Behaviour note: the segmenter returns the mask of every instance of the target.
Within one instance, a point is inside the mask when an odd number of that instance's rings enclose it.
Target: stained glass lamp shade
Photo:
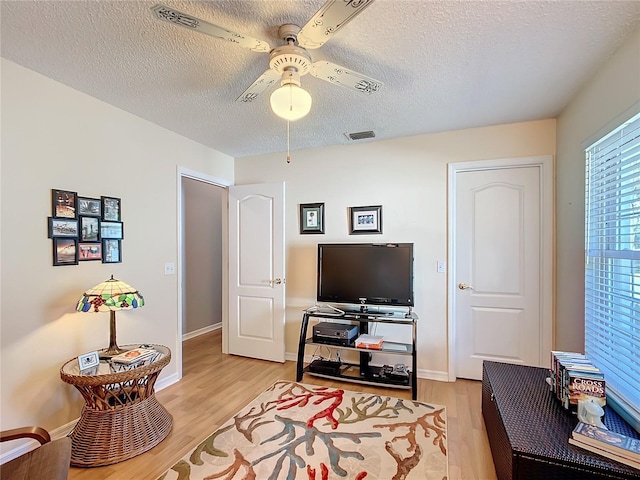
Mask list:
[[[144,298],[135,288],[119,280],[114,279],[112,274],[111,278],[95,286],[84,293],[78,302],[76,308],[78,312],[94,313],[110,311],[110,339],[109,346],[106,351],[101,351],[101,355],[105,357],[110,357],[123,352],[125,350],[119,348],[116,341],[116,321],[115,312],[118,310],[128,310],[144,306]]]

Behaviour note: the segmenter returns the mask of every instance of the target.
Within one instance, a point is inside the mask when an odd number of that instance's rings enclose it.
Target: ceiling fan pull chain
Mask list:
[[[291,162],[290,153],[290,122],[291,121],[287,120],[287,163],[289,163]]]

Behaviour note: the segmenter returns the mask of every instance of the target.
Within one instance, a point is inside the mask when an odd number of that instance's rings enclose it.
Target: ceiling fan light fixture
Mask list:
[[[273,92],[270,98],[270,102],[272,110],[275,114],[284,119],[291,121],[297,120],[307,115],[311,108],[312,102],[312,98],[310,94],[299,86],[299,76],[294,72],[284,71],[282,78],[282,86]]]

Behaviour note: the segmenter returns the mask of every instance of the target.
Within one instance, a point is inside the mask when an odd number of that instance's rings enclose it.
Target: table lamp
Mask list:
[[[119,348],[116,341],[116,321],[115,312],[118,310],[127,310],[144,306],[144,298],[135,288],[119,280],[114,279],[112,274],[111,278],[95,286],[84,293],[78,302],[76,308],[77,312],[99,312],[110,311],[110,340],[108,348],[100,352],[101,358],[109,358],[125,351]]]

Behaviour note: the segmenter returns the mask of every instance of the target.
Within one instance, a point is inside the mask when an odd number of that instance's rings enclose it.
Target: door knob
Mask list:
[[[271,282],[268,282],[272,285],[279,285],[283,283],[283,281],[279,278],[278,278],[269,281]]]
[[[467,283],[461,282],[458,284],[458,288],[461,290],[464,290],[469,289],[473,290],[473,287],[470,285],[465,284]]]

